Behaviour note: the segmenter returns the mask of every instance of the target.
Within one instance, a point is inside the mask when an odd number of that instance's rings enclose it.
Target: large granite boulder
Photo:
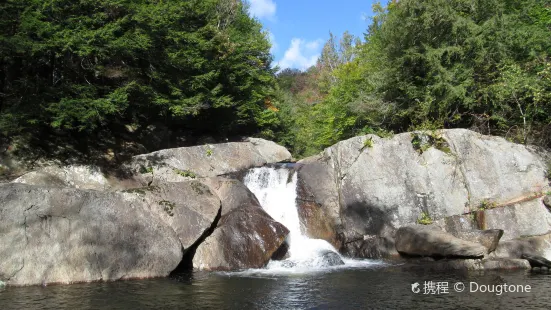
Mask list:
[[[396,249],[400,254],[408,256],[418,256],[440,258],[482,258],[487,253],[487,249],[480,244],[464,240],[457,238],[452,235],[445,232],[428,227],[418,226],[405,226],[397,230],[396,237]]]
[[[292,160],[291,154],[283,147],[273,142],[261,139],[250,138],[245,142],[235,142],[168,149],[133,157],[128,169],[135,173],[135,178],[144,185],[155,185],[167,182],[175,182],[202,177],[213,177],[238,172],[249,168],[261,166],[267,164]]]
[[[44,186],[71,187],[83,189],[104,190],[117,190],[163,184],[167,182],[179,182],[202,177],[212,177],[241,171],[250,168],[283,161],[288,161],[292,159],[291,155],[285,148],[270,141],[254,138],[249,138],[244,142],[236,142],[167,149],[147,154],[134,156],[129,163],[108,174],[104,173],[99,167],[91,165],[74,165],[62,166],[50,164],[27,173],[16,179],[12,182]]]
[[[185,252],[195,244],[202,241],[216,225],[222,211],[221,203],[218,197],[211,191],[209,187],[197,181],[193,180],[192,181],[167,183],[157,186],[126,190],[127,193],[131,193],[143,202],[151,213],[159,218],[176,233],[182,245]]]
[[[214,177],[212,178],[208,178],[200,179],[199,181],[208,186],[218,197],[222,203],[222,216],[234,209],[249,206],[261,208],[261,206],[257,198],[241,181],[234,179],[223,177]]]
[[[176,233],[158,217],[152,215],[144,203],[133,194],[123,193],[112,193],[65,188],[41,187],[19,184],[7,184],[0,186],[0,280],[10,285],[23,285],[96,281],[101,280],[107,281],[122,279],[167,276],[182,260],[182,245]]]
[[[523,145],[511,143],[500,137],[485,136],[468,130],[454,129],[434,132],[417,132],[400,134],[390,138],[381,138],[371,135],[352,138],[338,143],[326,149],[320,154],[300,161],[299,180],[308,191],[299,199],[314,202],[323,213],[335,231],[335,236],[317,236],[331,242],[335,237],[344,246],[352,244],[359,256],[377,253],[378,244],[385,245],[391,243],[391,232],[403,226],[414,224],[423,216],[434,222],[453,216],[472,214],[488,205],[501,206],[510,204],[549,190],[545,160],[541,153]],[[466,219],[468,230],[479,229],[505,229],[503,240],[515,238],[520,234],[541,234],[550,230],[549,214],[540,202],[524,203],[508,217],[509,210],[497,208],[484,211],[486,225],[478,227],[472,219]],[[316,220],[302,219],[302,223],[313,223],[312,226],[320,226]],[[318,213],[302,212],[303,217],[318,217]],[[364,236],[364,240],[346,239],[347,236]],[[392,255],[387,252],[380,255]]]
[[[209,187],[220,198],[222,205],[221,219],[211,235],[202,243],[198,247],[194,254],[193,263],[194,268],[204,270],[231,270],[249,268],[261,268],[272,258],[280,258],[285,257],[287,249],[284,242],[288,230],[281,224],[272,219],[262,208],[255,195],[240,181],[222,177],[212,177],[199,180]]]
[[[273,255],[282,245],[289,231],[286,227],[274,220],[259,207],[246,206],[232,210],[221,218],[215,231],[197,248],[193,261],[193,267],[202,270],[232,270],[250,268],[260,268],[265,266]]]

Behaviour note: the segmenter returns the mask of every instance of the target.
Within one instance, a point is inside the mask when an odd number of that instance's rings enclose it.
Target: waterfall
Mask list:
[[[310,239],[302,233],[300,220],[296,205],[297,191],[297,176],[295,172],[284,167],[262,167],[250,169],[244,179],[244,183],[255,195],[263,208],[272,218],[286,226],[290,232],[286,241],[289,245],[289,258],[283,261],[273,261],[269,263],[268,268],[318,268],[344,264],[343,260],[334,247],[325,240],[317,239]]]

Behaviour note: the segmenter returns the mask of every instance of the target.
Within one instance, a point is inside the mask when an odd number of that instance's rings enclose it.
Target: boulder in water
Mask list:
[[[13,183],[0,186],[0,269],[0,281],[4,281],[7,285],[30,285],[54,283],[67,283],[97,281],[111,281],[121,279],[157,277],[166,276],[179,265],[182,259],[182,244],[175,231],[159,217],[154,215],[139,196],[127,193],[103,192],[70,188],[39,187],[30,185]]]
[[[327,251],[323,253],[319,253],[321,254],[320,256],[323,268],[324,267],[328,267],[333,266],[344,265],[344,262],[339,254],[335,252],[331,251]]]
[[[300,161],[299,179],[309,191],[302,199],[315,202],[324,211],[330,226],[335,227],[337,236],[344,247],[354,241],[354,249],[347,251],[363,257],[374,253],[381,256],[388,254],[387,242],[375,243],[365,251],[361,250],[365,241],[339,238],[348,234],[383,236],[388,230],[414,224],[424,212],[434,221],[455,215],[459,216],[478,208],[485,200],[502,204],[524,198],[526,194],[549,190],[549,181],[545,176],[546,165],[544,156],[533,149],[523,145],[511,143],[500,137],[485,136],[465,129],[453,129],[430,132],[418,132],[398,134],[390,138],[380,138],[372,135],[356,137],[338,143],[326,149],[320,154]],[[488,226],[469,227],[469,229],[506,229],[502,239],[507,240],[523,235],[544,234],[551,229],[551,216],[538,198],[538,204],[528,209],[523,207],[497,208],[485,211],[486,221],[480,221]],[[425,148],[416,149],[419,143],[425,143]],[[316,221],[309,221],[315,224],[314,228],[321,227]],[[465,215],[465,222],[474,222]],[[371,147],[364,147],[369,139]]]
[[[535,267],[543,268],[541,267],[551,268],[551,261],[550,261],[545,258],[541,256],[526,254],[522,254],[521,258],[527,260],[530,264],[531,268],[537,268]]]
[[[202,270],[234,270],[252,268],[260,268],[266,266],[273,254],[280,248],[289,232],[287,228],[270,217],[265,211],[258,207],[248,206],[231,210],[220,219],[218,226],[212,234],[198,247],[193,260],[193,267]]]
[[[439,258],[482,258],[488,250],[480,244],[459,239],[448,233],[430,227],[418,226],[407,226],[399,228],[396,234],[396,249],[401,254],[411,256],[425,256]]]

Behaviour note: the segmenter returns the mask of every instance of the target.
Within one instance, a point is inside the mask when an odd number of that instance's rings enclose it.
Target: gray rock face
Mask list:
[[[248,142],[237,142],[168,149],[133,157],[131,164],[128,168],[136,173],[136,179],[143,184],[155,185],[167,182],[176,182],[192,178],[205,177],[212,177],[237,172],[242,170],[267,164],[291,160],[291,154],[283,147],[278,145],[273,142],[261,139],[249,138]]]
[[[544,206],[541,199],[536,199],[520,203],[505,207],[500,207],[493,209],[484,211],[484,218],[478,221],[483,224],[483,229],[504,229],[505,232],[502,238],[504,240],[509,240],[523,236],[542,235],[551,231],[551,214]]]
[[[440,258],[482,258],[488,250],[480,244],[459,239],[450,234],[429,227],[413,226],[407,226],[399,228],[396,234],[396,248],[399,253],[411,256],[424,256]]]
[[[205,234],[214,225],[216,225],[217,218],[221,212],[221,203],[217,196],[205,185],[198,181],[194,181],[182,182],[166,183],[159,186],[154,186],[126,191],[134,194],[145,203],[149,211],[158,217],[176,233],[185,251]]]
[[[551,233],[545,235],[524,237],[511,240],[505,241],[500,242],[495,252],[490,255],[497,257],[502,257],[521,258],[523,254],[542,256],[546,257],[547,259],[551,259]]]
[[[182,260],[182,246],[175,232],[159,218],[152,216],[141,200],[131,194],[121,193],[110,193],[64,188],[49,188],[32,186],[21,184],[9,184],[0,186],[0,280],[10,285],[27,285],[53,283],[65,283],[167,276]]]
[[[299,212],[303,202],[312,202],[318,205],[323,209],[323,213],[326,214],[328,222],[335,227],[341,225],[339,194],[336,181],[335,171],[330,158],[318,155],[301,160],[298,164],[297,175],[299,190],[298,197]]]
[[[480,244],[486,247],[488,254],[494,251],[497,247],[500,239],[503,235],[504,231],[500,229],[493,229],[489,230],[481,230],[463,231],[459,231],[451,234],[460,239],[467,241],[475,242]]]
[[[528,147],[511,143],[499,137],[483,136],[467,129],[441,130],[436,133],[403,133],[387,139],[369,135],[342,141],[326,149],[322,154],[300,161],[303,166],[299,171],[299,179],[309,191],[310,197],[302,197],[315,202],[324,211],[340,242],[344,245],[354,242],[360,254],[377,253],[377,243],[358,242],[345,237],[354,235],[388,237],[388,232],[415,223],[424,213],[436,222],[476,210],[487,201],[501,205],[548,190],[549,185],[545,175],[546,166],[543,157]],[[521,204],[527,209],[518,209],[509,217],[499,208],[484,211],[486,227],[478,227],[470,221],[455,224],[467,226],[462,230],[485,229],[505,229],[503,239],[508,240],[522,234],[540,234],[549,231],[549,213],[534,202],[532,206]],[[372,139],[372,147],[364,145],[367,139]],[[432,142],[419,147],[423,140]],[[331,238],[319,236],[331,242]]]
[[[260,268],[266,265],[274,253],[280,248],[289,232],[287,228],[275,221],[266,213],[261,208],[249,206],[234,209],[222,217],[215,231],[198,247],[193,260],[193,267],[202,270],[235,270],[249,268]]]
[[[548,208],[551,208],[551,196],[549,195],[548,195],[544,197],[543,201],[544,205]]]
[[[218,197],[222,203],[222,216],[234,209],[249,206],[261,208],[261,206],[256,197],[243,183],[235,179],[231,179],[223,177],[210,178],[200,179],[199,181],[208,186]]]
[[[16,183],[0,185],[0,280],[10,285],[22,285],[81,282],[166,276],[176,269],[192,267],[209,270],[229,270],[263,267],[277,250],[282,248],[288,230],[263,211],[255,196],[240,181],[221,178],[206,179],[164,183],[159,185],[114,192],[83,190],[72,188],[40,187]]]
[[[542,203],[540,198],[534,199],[492,209],[477,211],[470,214],[452,216],[435,221],[431,226],[437,227],[454,235],[463,231],[494,229],[503,229],[504,233],[501,240],[512,240],[524,236],[542,235],[551,231],[551,214]]]

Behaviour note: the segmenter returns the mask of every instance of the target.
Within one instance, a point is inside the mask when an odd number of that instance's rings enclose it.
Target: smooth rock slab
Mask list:
[[[442,231],[436,230],[432,228],[419,226],[408,226],[399,228],[396,234],[396,248],[399,253],[403,255],[416,256],[424,256],[440,258],[444,257],[449,258],[480,258],[484,256],[487,251],[485,247],[477,243],[462,240]]]
[[[221,177],[215,177],[211,178],[206,178],[198,180],[209,187],[219,198],[222,204],[222,215],[226,214],[232,210],[243,207],[248,206],[262,208],[256,196],[240,181],[236,179]]]
[[[29,285],[55,283],[67,283],[167,276],[182,260],[182,246],[176,233],[158,217],[152,215],[145,204],[134,195],[125,193],[102,192],[63,188],[40,187],[15,183],[0,186],[0,280],[10,285]]]
[[[221,212],[221,203],[218,197],[211,191],[209,187],[198,181],[192,180],[193,181],[167,183],[157,186],[153,186],[137,189],[126,190],[126,192],[136,194],[136,198],[144,202],[148,207],[152,214],[160,218],[164,223],[175,231],[181,243],[184,250],[186,250],[206,235],[211,228],[216,222]]]
[[[489,230],[482,230],[460,231],[452,233],[452,235],[463,240],[468,241],[479,243],[487,248],[487,253],[493,252],[497,247],[500,239],[504,232],[503,230],[499,229],[493,229]]]
[[[235,142],[168,149],[142,155],[134,156],[127,168],[134,172],[136,179],[144,185],[155,185],[167,182],[176,182],[186,180],[191,178],[212,177],[238,172],[243,170],[268,164],[291,160],[292,156],[285,148],[273,142],[261,139],[250,138],[245,142]]]
[[[110,189],[111,185],[108,179],[97,166],[73,165],[61,167],[57,166],[52,166],[44,167],[34,171],[27,173],[11,182],[43,186],[68,187],[72,187],[81,189],[102,190]]]

